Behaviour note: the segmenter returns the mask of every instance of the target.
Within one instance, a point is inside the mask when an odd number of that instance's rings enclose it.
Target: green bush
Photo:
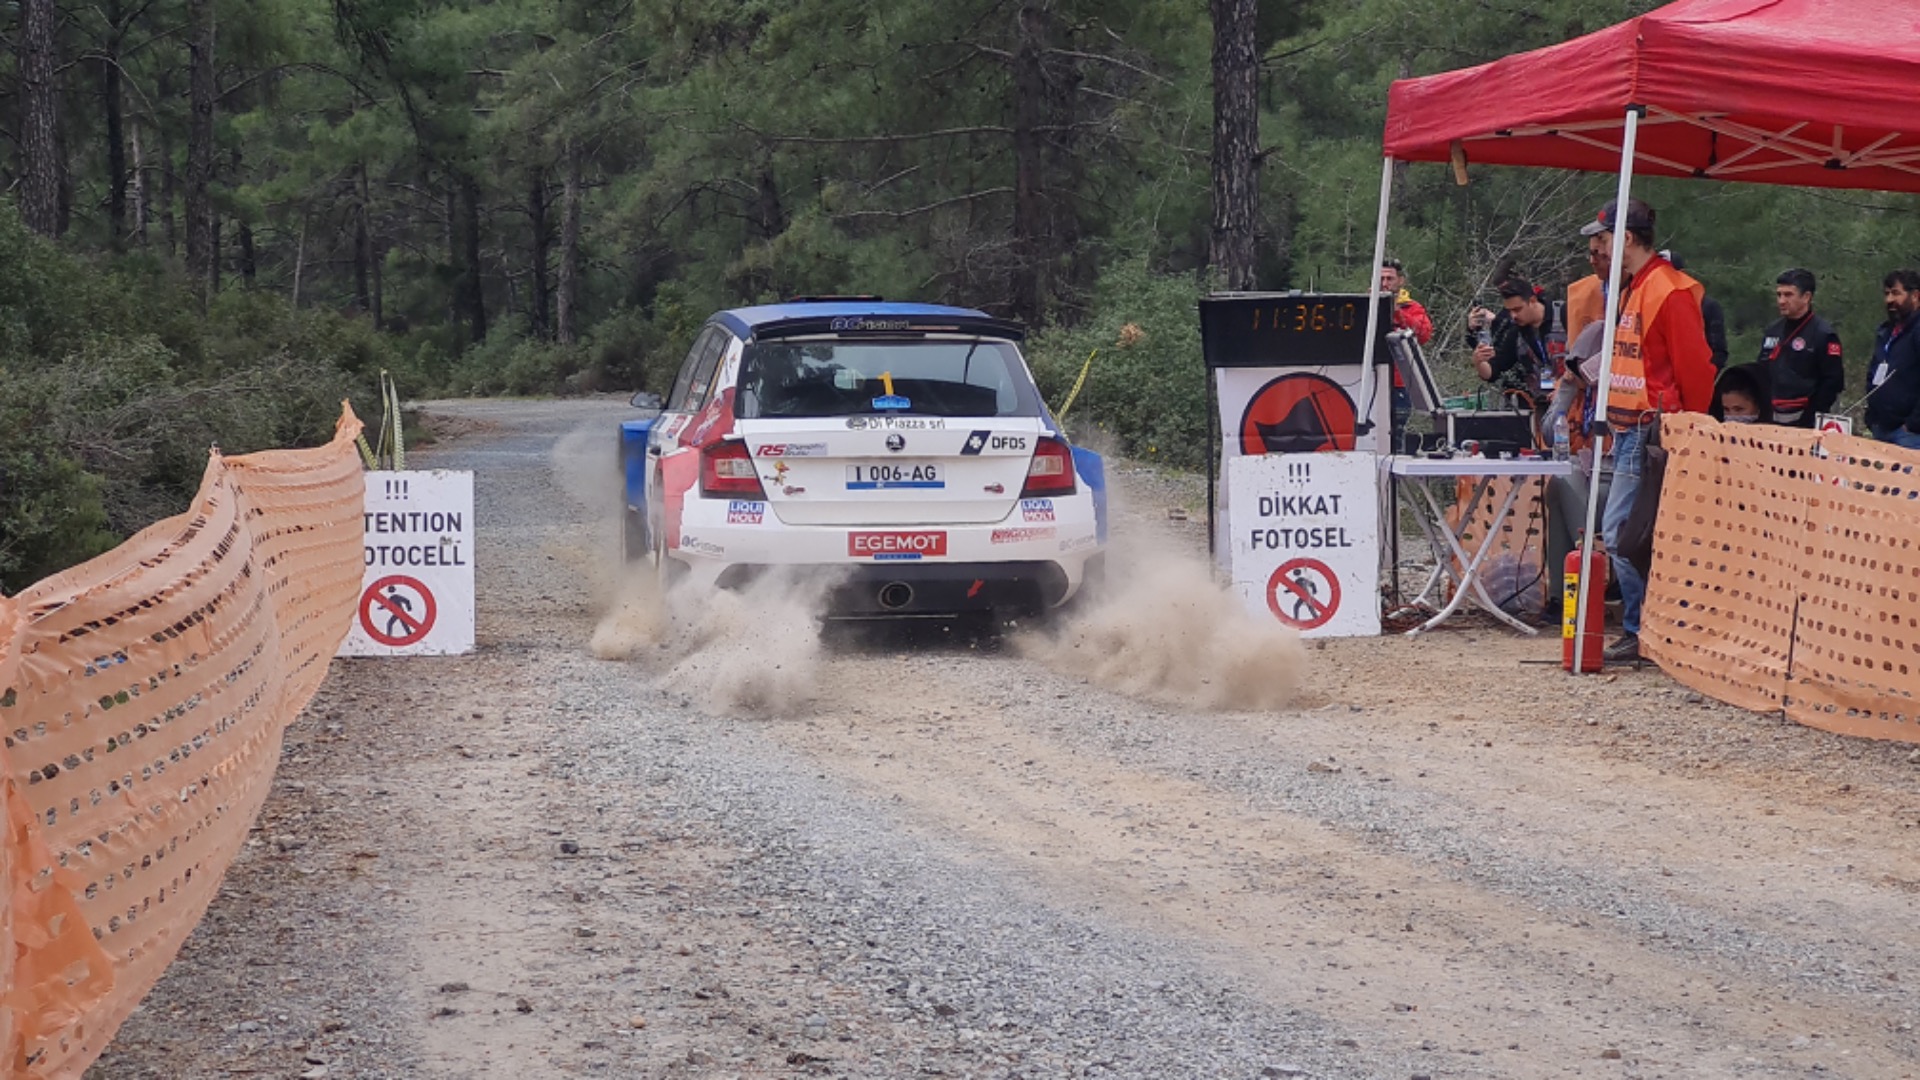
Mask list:
[[[120,539],[109,530],[100,478],[86,472],[39,420],[48,412],[42,384],[0,367],[0,592],[14,593],[41,578],[111,549]]]
[[[587,337],[588,354],[590,358],[589,378],[583,380],[582,389],[629,392],[648,389],[664,393],[667,384],[677,372],[678,360],[666,327],[635,308],[621,308],[596,324]],[[683,355],[687,344],[681,343],[679,350]]]
[[[442,391],[453,396],[546,396],[567,393],[570,385],[587,365],[585,349],[577,346],[564,346],[527,338],[524,327],[499,326],[487,341],[473,347],[455,363]]]
[[[12,207],[0,203],[0,586],[9,592],[109,549],[126,535],[185,508],[204,473],[211,447],[232,455],[272,447],[312,446],[331,438],[342,400],[351,398],[363,417],[378,412],[377,376],[396,361],[391,341],[365,322],[293,307],[273,294],[243,289],[224,291],[203,312],[182,277],[156,259],[141,255],[94,261],[75,258],[25,231]]]
[[[1111,266],[1098,280],[1090,320],[1069,329],[1045,329],[1028,344],[1029,360],[1044,397],[1058,411],[1090,356],[1094,354],[1087,379],[1067,418],[1077,426],[1089,421],[1113,433],[1126,454],[1189,468],[1204,465],[1208,431],[1208,396],[1196,305],[1205,291],[1198,276],[1156,274],[1137,259]]]
[[[650,309],[621,306],[595,323],[578,345],[564,346],[529,338],[526,325],[509,323],[497,327],[486,342],[471,347],[438,378],[427,372],[431,364],[416,362],[412,368],[425,376],[401,387],[410,397],[424,393],[454,396],[540,396],[645,390],[665,392],[709,311],[701,309],[673,284],[661,286]]]

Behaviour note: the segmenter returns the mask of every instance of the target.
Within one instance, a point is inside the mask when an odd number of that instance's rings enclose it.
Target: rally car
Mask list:
[[[838,568],[828,614],[844,617],[945,616],[971,611],[1044,611],[1072,600],[1102,563],[1107,534],[1105,475],[1100,455],[1071,445],[1039,395],[1019,348],[1024,330],[973,309],[862,300],[804,300],[723,311],[707,320],[664,400],[636,394],[636,405],[658,405],[658,413],[623,424],[622,455],[627,477],[626,545],[629,559],[650,559],[669,585],[715,588],[739,587],[773,568]]]

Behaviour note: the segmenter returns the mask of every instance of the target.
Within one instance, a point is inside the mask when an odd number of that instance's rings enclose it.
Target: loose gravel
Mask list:
[[[472,658],[342,662],[289,739],[273,798],[209,916],[90,1077],[516,1077],[541,1076],[1406,1077],[1898,1076],[1920,1073],[1910,909],[1920,883],[1913,748],[1843,739],[1702,701],[1651,670],[1573,681],[1546,664],[1559,646],[1483,628],[1312,647],[1297,701],[1284,711],[1219,712],[1155,703],[1042,661],[1027,628],[998,641],[949,637],[831,647],[812,655],[811,704],[733,715],[670,675],[685,658],[671,644],[601,661],[586,647],[618,587],[609,565],[612,427],[624,403],[603,400],[429,405],[459,421],[457,437],[419,454],[421,466],[477,470],[482,650]],[[1118,528],[1164,558],[1201,558],[1205,492],[1188,477],[1127,466]],[[725,664],[754,663],[752,632],[787,633],[772,619],[727,642]]]

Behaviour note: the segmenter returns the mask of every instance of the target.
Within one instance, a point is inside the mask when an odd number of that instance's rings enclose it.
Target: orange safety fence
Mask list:
[[[364,476],[354,442],[362,426],[348,407],[327,447],[211,459],[190,511],[145,529],[114,551],[0,600],[0,703],[7,828],[0,855],[8,890],[0,931],[0,1036],[6,1040],[5,1077],[78,1077],[160,977],[204,913],[265,800],[279,757],[283,731],[314,694],[351,622],[361,583]]]
[[[1473,496],[1480,487],[1479,480],[1463,476],[1456,481],[1456,501],[1448,510],[1448,523],[1460,537],[1462,546],[1470,555],[1479,550],[1482,539],[1488,536],[1499,507],[1516,484],[1521,486],[1508,518],[1503,522],[1484,559],[1480,577],[1494,601],[1514,612],[1541,610],[1548,592],[1545,576],[1546,484],[1545,478],[1494,479],[1487,483],[1477,504]]]
[[[1641,636],[1643,650],[1676,679],[1719,700],[1757,710],[1781,709],[1798,723],[1849,735],[1920,742],[1920,498],[1920,454],[1869,439],[1768,426],[1723,425],[1691,413],[1664,419],[1661,438],[1669,453]]]

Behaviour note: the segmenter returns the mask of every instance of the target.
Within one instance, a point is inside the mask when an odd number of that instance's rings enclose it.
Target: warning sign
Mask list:
[[[1380,634],[1378,591],[1379,567],[1379,458],[1365,451],[1237,456],[1228,460],[1228,522],[1231,577],[1251,612],[1277,620],[1310,636],[1367,636]]]
[[[1272,613],[1284,623],[1303,631],[1314,630],[1327,624],[1339,610],[1341,595],[1338,576],[1324,563],[1313,559],[1302,558],[1289,561],[1274,572],[1267,585],[1267,602]]]
[[[360,605],[360,628],[376,642],[396,649],[420,643],[431,630],[437,618],[437,606],[430,589],[412,577],[396,575],[383,578],[368,586],[363,594]]]
[[[474,571],[473,474],[469,472],[416,471],[367,473],[364,519],[364,583],[355,621],[339,653],[344,656],[446,655],[472,652],[474,645],[475,608]]]
[[[1257,391],[1247,405],[1239,424],[1240,452],[1246,455],[1354,450],[1358,410],[1346,390],[1331,379],[1315,373],[1290,373],[1271,380]]]
[[[1825,434],[1853,435],[1853,421],[1850,416],[1842,414],[1823,414],[1816,415],[1816,429]]]

